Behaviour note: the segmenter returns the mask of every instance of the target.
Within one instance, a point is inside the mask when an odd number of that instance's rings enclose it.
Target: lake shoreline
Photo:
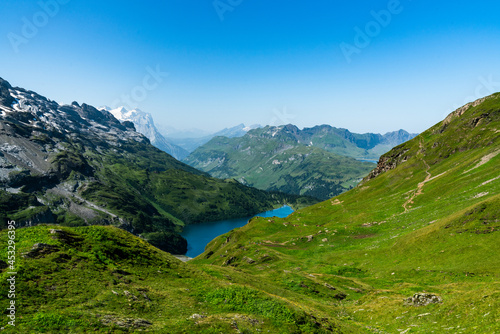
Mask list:
[[[207,244],[215,238],[228,232],[236,228],[244,227],[253,217],[275,217],[285,218],[295,211],[291,206],[285,205],[280,208],[263,212],[250,217],[236,219],[232,219],[210,222],[200,223],[186,226],[181,234],[188,242],[188,250],[185,255],[181,255],[189,258],[193,258],[203,253]]]

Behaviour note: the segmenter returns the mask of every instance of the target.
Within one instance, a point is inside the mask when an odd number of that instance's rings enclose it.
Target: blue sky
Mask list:
[[[496,1],[426,1],[422,0],[346,1],[321,0],[305,2],[249,0],[179,0],[143,1],[43,0],[39,1],[3,0],[0,4],[0,76],[17,86],[33,90],[56,101],[70,103],[75,100],[97,106],[125,104],[152,113],[157,123],[178,128],[196,128],[213,131],[239,124],[273,124],[294,123],[300,127],[328,124],[358,132],[385,132],[403,128],[412,132],[421,132],[444,118],[447,113],[469,101],[500,90],[500,4]]]

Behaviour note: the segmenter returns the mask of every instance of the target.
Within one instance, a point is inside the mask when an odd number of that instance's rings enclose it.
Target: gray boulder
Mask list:
[[[443,302],[442,298],[434,294],[426,293],[415,293],[413,296],[408,298],[404,300],[404,304],[406,305],[415,306],[425,306],[430,304],[441,303]]]

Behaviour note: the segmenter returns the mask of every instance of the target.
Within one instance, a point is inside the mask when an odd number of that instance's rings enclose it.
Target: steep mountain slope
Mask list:
[[[197,138],[172,137],[168,137],[170,141],[183,148],[190,153],[194,151],[199,147],[207,143],[213,138],[220,136],[230,138],[235,138],[244,136],[249,130],[260,128],[260,125],[245,126],[244,124],[240,124],[231,128],[226,128],[222,130],[215,133]]]
[[[286,219],[256,218],[244,227],[214,239],[203,254],[191,263],[206,266],[221,274],[234,266],[241,274],[231,282],[256,286],[261,282],[275,282],[268,291],[279,288],[301,293],[304,297],[303,302],[335,315],[347,323],[361,325],[358,332],[377,333],[444,333],[492,333],[500,330],[500,234],[500,92],[460,108],[441,122],[412,140],[401,145],[381,157],[378,167],[356,188],[335,198],[296,212]],[[335,288],[344,301],[336,304],[323,290],[325,286]]]
[[[116,225],[152,240],[168,251],[181,253],[186,250],[186,242],[177,234],[184,224],[251,215],[295,199],[279,194],[271,194],[247,187],[231,180],[218,180],[182,163],[151,145],[148,139],[134,129],[132,122],[121,123],[108,112],[98,110],[86,104],[59,105],[34,92],[12,87],[6,81],[0,80],[0,95],[2,99],[0,109],[0,227],[5,227],[6,218],[15,219],[21,225],[52,223],[74,226],[93,224]]]
[[[353,158],[343,157],[316,147],[301,144],[294,135],[298,129],[293,125],[278,127],[268,127],[267,130],[261,129],[255,130],[240,138],[233,138],[217,137],[198,149],[183,161],[187,164],[204,171],[215,177],[222,178],[235,178],[240,182],[259,189],[284,192],[291,194],[312,196],[323,200],[337,195],[354,186],[373,169],[375,164],[357,161]]]
[[[189,152],[178,146],[172,143],[162,136],[156,127],[151,114],[141,111],[143,110],[136,109],[128,111],[123,107],[112,109],[107,107],[102,108],[103,109],[110,112],[117,119],[121,121],[129,121],[133,123],[137,131],[146,136],[150,140],[151,144],[163,151],[171,155],[178,160],[182,160],[189,155]]]

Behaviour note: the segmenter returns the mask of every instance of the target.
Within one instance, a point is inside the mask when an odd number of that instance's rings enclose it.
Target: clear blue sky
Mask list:
[[[351,1],[217,0],[108,1],[80,0],[41,0],[52,5],[44,9],[38,1],[2,0],[0,4],[0,75],[14,85],[34,90],[58,102],[85,102],[96,106],[118,104],[123,94],[134,95],[133,105],[153,114],[157,123],[175,127],[214,130],[239,124],[267,124],[294,123],[300,127],[327,124],[360,132],[384,132],[403,128],[412,132],[420,132],[439,121],[448,113],[465,102],[500,90],[500,3],[496,1],[435,1],[417,0]],[[162,73],[156,82],[148,73],[158,68]],[[381,16],[378,24],[372,12],[382,12],[391,14]],[[360,31],[369,38],[356,37]]]

